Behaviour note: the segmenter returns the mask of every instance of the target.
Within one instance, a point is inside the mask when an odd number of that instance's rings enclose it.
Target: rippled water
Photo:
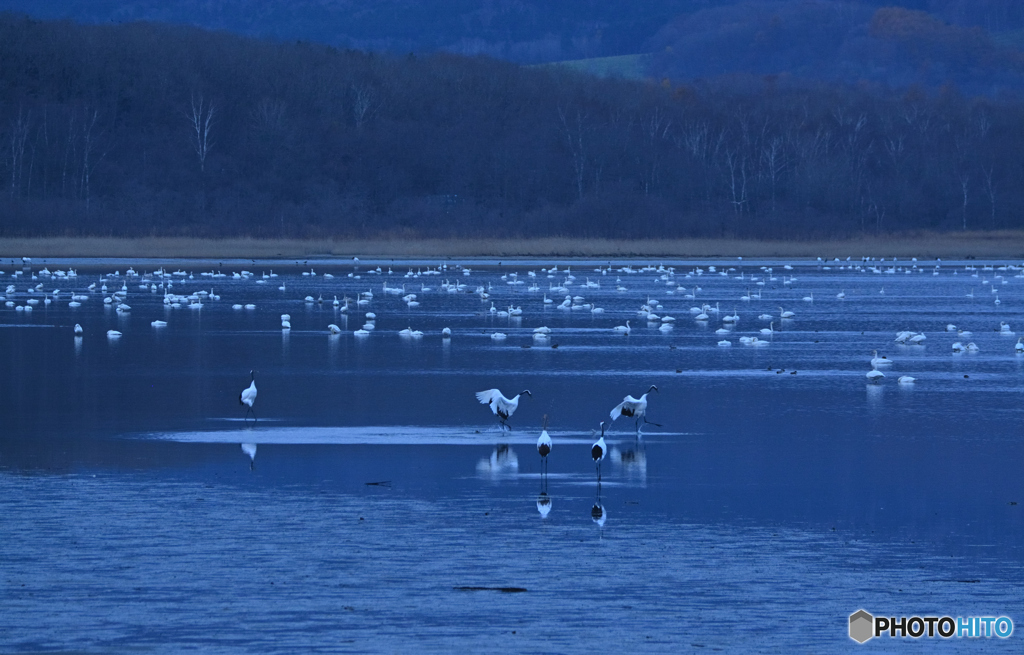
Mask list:
[[[486,652],[701,651],[829,652],[858,646],[847,637],[847,616],[859,608],[884,615],[1005,615],[1022,622],[1024,451],[1020,434],[1024,357],[1014,352],[1017,335],[997,332],[1002,320],[1024,335],[1024,285],[1017,268],[973,262],[828,263],[766,262],[671,263],[671,272],[578,261],[549,275],[550,262],[471,262],[468,276],[452,262],[440,274],[406,277],[407,265],[311,262],[316,277],[284,262],[196,263],[189,276],[125,277],[128,262],[77,263],[78,278],[58,279],[40,274],[70,264],[42,261],[18,278],[0,265],[14,305],[40,300],[30,313],[0,306],[0,651]],[[649,420],[641,440],[623,418],[611,425],[600,488],[590,453],[593,431],[625,394],[639,395],[651,384]],[[472,392],[496,386],[509,395],[530,388],[503,434]],[[169,281],[175,295],[214,290],[201,309],[167,307],[160,284]],[[658,299],[675,328],[664,333],[636,313],[650,299]],[[534,446],[545,414],[554,445],[545,478]],[[940,645],[927,640],[872,640],[871,650],[929,650]],[[258,387],[255,425],[237,401],[252,368]],[[873,349],[893,360],[880,384],[867,381]],[[942,649],[1010,648],[1009,642],[950,640]],[[568,292],[606,311],[555,309]],[[102,301],[124,284],[130,311],[119,313]],[[903,329],[926,334],[925,346],[897,345],[892,339]],[[714,334],[734,308],[741,318],[729,335]],[[721,310],[698,322],[689,309],[705,302]],[[217,269],[256,274],[242,280],[201,275]],[[369,310],[378,316],[370,336],[355,337]],[[404,285],[419,307],[382,291]],[[521,306],[522,317],[501,317],[488,309]],[[977,344],[978,352],[952,353],[954,341]],[[769,345],[742,346],[738,337],[756,335]],[[335,296],[354,300],[348,312],[330,305]],[[549,340],[532,339],[535,326],[552,328]],[[949,322],[974,333],[967,338],[944,330]],[[454,294],[441,289],[445,281],[468,285]],[[421,339],[398,336],[406,327],[425,332]],[[373,291],[369,305],[353,304],[362,291]],[[280,314],[291,314],[291,330],[282,331]],[[140,275],[159,264],[133,262]],[[89,297],[68,308],[71,292]],[[628,337],[612,331],[630,320]],[[486,302],[473,292],[490,285]],[[797,315],[779,320],[780,306]]]

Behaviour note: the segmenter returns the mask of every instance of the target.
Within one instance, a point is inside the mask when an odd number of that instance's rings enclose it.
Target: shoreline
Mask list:
[[[249,239],[245,238],[207,239],[167,237],[130,238],[68,237],[36,238],[0,238],[0,258],[134,258],[184,260],[234,259],[350,259],[355,256],[365,259],[465,258],[592,258],[646,259],[659,258],[688,259],[721,259],[741,257],[768,259],[891,257],[933,259],[1024,259],[1024,231],[1000,231],[996,232],[926,233],[815,241],[764,241],[733,239],[651,239],[628,241],[605,239],[573,239],[556,237],[531,239],[359,239],[341,240]]]

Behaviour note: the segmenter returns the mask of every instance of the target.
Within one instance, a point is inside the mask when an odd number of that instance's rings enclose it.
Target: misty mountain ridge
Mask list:
[[[43,18],[69,18],[78,22],[102,24],[142,21],[190,25],[263,38],[317,42],[338,47],[397,54],[442,52],[486,56],[526,64],[650,53],[640,74],[677,82],[731,75],[774,75],[786,78],[855,83],[867,81],[897,87],[919,84],[934,88],[950,82],[971,93],[993,94],[1024,88],[1021,46],[1024,42],[1024,3],[1014,0],[657,0],[640,3],[599,2],[592,0],[448,0],[442,3],[417,0],[130,0],[0,0],[0,10],[8,9]]]

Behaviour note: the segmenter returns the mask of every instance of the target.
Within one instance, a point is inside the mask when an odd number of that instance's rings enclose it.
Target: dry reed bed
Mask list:
[[[738,257],[771,258],[842,257],[891,257],[1009,259],[1024,259],[1024,231],[994,232],[940,233],[921,233],[836,240],[800,241],[764,241],[729,239],[651,239],[624,241],[601,239],[541,238],[533,239],[361,239],[339,240],[253,239],[205,239],[163,237],[141,238],[0,238],[0,257],[67,257],[227,259],[240,258],[260,259],[330,257],[395,258],[468,257],[696,258]]]

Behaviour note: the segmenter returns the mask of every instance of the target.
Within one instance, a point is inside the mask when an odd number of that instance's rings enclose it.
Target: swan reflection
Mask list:
[[[254,460],[256,455],[257,449],[257,445],[254,443],[241,443],[241,449],[244,453],[250,457],[250,470],[254,470]]]
[[[868,407],[873,410],[881,410],[883,403],[884,388],[882,385],[874,384],[867,384],[866,387]]]
[[[518,459],[516,453],[510,448],[508,444],[498,444],[488,459],[481,459],[477,465],[477,473],[490,475],[493,478],[510,475],[514,475],[518,473]]]

